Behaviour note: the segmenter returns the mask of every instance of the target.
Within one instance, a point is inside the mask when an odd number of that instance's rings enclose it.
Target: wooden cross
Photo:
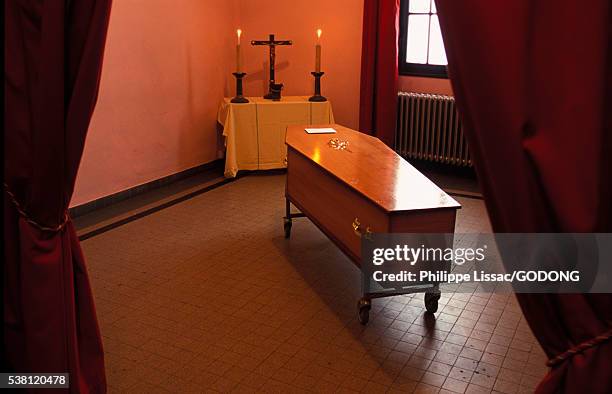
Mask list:
[[[292,40],[275,40],[274,34],[269,34],[269,40],[252,40],[251,45],[255,46],[259,46],[264,45],[269,46],[270,50],[270,79],[269,90],[268,94],[263,97],[273,99],[280,95],[280,89],[282,88],[282,84],[276,84],[275,79],[275,49],[277,45],[285,46],[286,45],[292,45]]]

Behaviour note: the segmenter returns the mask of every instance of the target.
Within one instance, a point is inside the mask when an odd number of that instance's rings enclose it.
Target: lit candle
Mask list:
[[[321,49],[320,38],[322,33],[322,29],[318,29],[317,32],[316,56],[315,59],[315,71],[320,73],[321,69]]]
[[[241,45],[240,42],[242,31],[241,29],[237,29],[236,34],[237,32],[237,36],[236,55],[236,61],[237,65],[236,68],[237,68],[236,72],[239,73],[241,72],[241,53],[240,49]]]

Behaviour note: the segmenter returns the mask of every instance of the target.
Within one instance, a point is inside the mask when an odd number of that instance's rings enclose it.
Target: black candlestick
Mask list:
[[[321,95],[321,87],[320,80],[324,73],[325,72],[311,72],[311,73],[315,78],[315,90],[314,95],[309,98],[309,101],[314,102],[324,102],[328,100],[325,97]]]
[[[233,74],[236,78],[236,95],[235,97],[231,99],[231,103],[248,103],[249,101],[248,99],[243,96],[243,90],[242,79],[246,74],[247,73],[238,72],[234,72]]]

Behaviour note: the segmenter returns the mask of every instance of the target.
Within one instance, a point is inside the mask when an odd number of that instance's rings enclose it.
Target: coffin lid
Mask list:
[[[387,212],[452,208],[458,209],[461,205],[380,140],[376,138],[337,124],[331,125],[288,126],[286,136],[286,144],[371,201]],[[334,134],[306,134],[306,127],[331,127],[338,131]],[[333,139],[348,141],[347,149],[334,149],[329,142]]]

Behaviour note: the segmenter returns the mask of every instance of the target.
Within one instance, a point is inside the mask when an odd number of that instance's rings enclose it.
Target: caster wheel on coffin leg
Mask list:
[[[438,301],[441,297],[441,293],[439,292],[431,292],[433,293],[426,292],[424,298],[425,305],[426,309],[427,312],[433,314],[437,312],[438,308]]]
[[[358,301],[358,314],[359,322],[364,325],[368,323],[369,319],[369,312],[371,308],[371,301],[368,299],[363,298]]]
[[[284,229],[285,239],[289,239],[291,234],[292,221],[290,219],[284,218]]]

